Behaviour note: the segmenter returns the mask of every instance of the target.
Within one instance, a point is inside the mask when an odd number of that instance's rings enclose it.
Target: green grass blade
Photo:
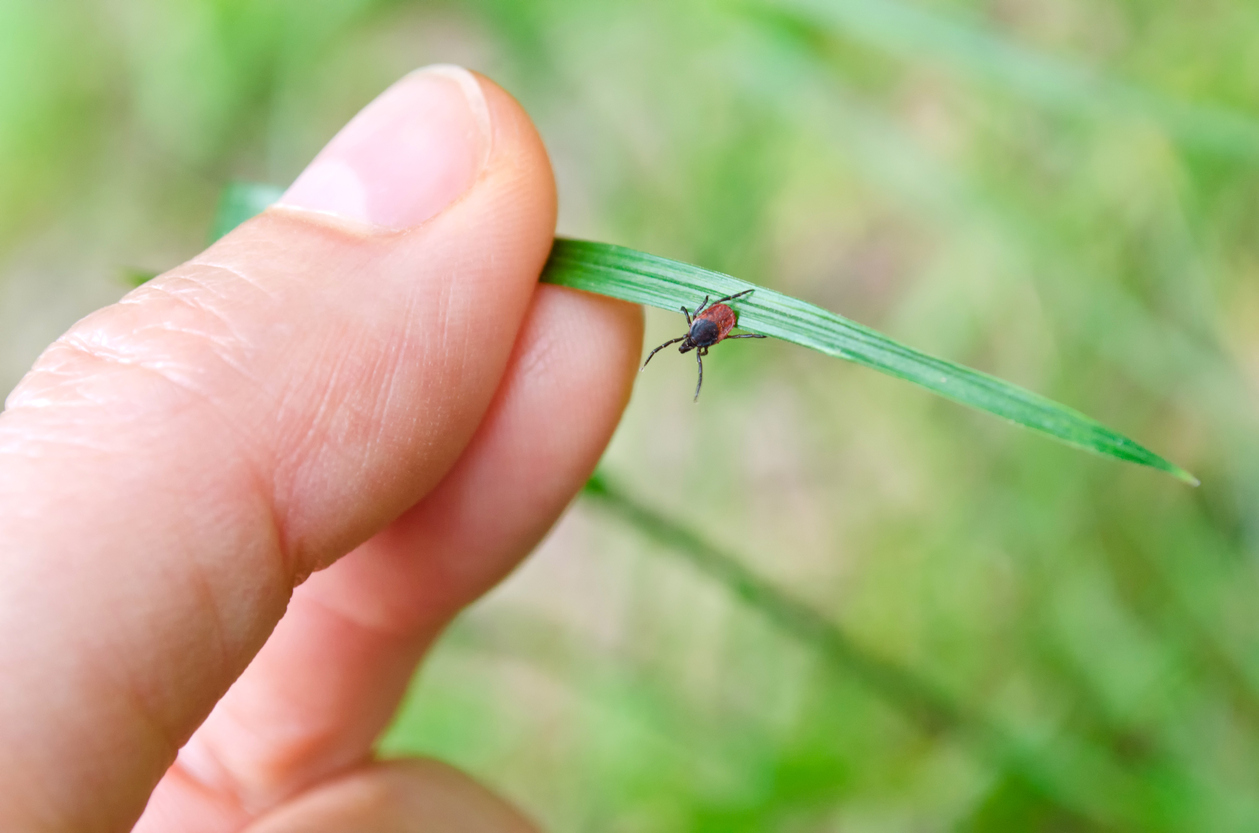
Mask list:
[[[866,366],[919,385],[958,402],[997,415],[1082,449],[1160,470],[1196,486],[1198,482],[1191,474],[1124,436],[1078,412],[992,376],[914,350],[875,331],[813,305],[724,274],[615,245],[558,238],[542,275],[543,281],[673,311],[696,306],[704,295],[719,297],[752,288],[757,291],[735,303],[741,328],[779,338]],[[213,239],[219,238],[278,199],[283,190],[267,185],[234,182],[225,189],[216,214]]]
[[[270,205],[278,201],[284,189],[271,185],[239,181],[229,182],[221,193],[211,232],[210,242],[217,240],[245,221],[259,214]]]
[[[557,239],[541,280],[676,312],[681,306],[696,307],[704,296],[720,297],[753,288],[757,291],[734,303],[741,328],[779,338],[866,366],[919,385],[965,405],[987,411],[1081,449],[1160,470],[1196,486],[1197,481],[1191,474],[1124,436],[1078,412],[1000,379],[926,354],[899,343],[875,331],[811,304],[721,273],[610,244]]]

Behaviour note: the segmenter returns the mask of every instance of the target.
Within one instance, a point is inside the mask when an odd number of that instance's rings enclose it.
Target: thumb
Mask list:
[[[552,239],[555,213],[554,182],[542,144],[523,110],[499,88],[462,70],[436,67],[404,78],[358,115],[315,160],[276,207],[244,225],[200,256],[82,321],[46,351],[0,413],[0,556],[0,738],[0,829],[114,830],[132,823],[175,752],[256,653],[283,612],[294,583],[361,543],[426,494],[459,457],[495,392]]]

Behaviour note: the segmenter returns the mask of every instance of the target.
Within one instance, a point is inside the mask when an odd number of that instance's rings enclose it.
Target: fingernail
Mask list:
[[[393,85],[358,114],[324,148],[281,198],[280,204],[327,213],[354,220],[395,229],[411,228],[438,214],[470,188],[488,157],[490,136],[489,110],[479,84],[471,72],[456,66],[438,65],[414,72]]]

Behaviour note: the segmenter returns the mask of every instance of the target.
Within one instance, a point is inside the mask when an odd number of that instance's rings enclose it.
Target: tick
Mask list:
[[[702,357],[706,355],[710,347],[728,338],[766,338],[759,334],[749,334],[729,335],[737,322],[737,315],[725,302],[739,298],[755,291],[750,289],[717,300],[710,305],[708,295],[693,314],[684,306],[680,308],[686,317],[689,331],[683,336],[667,341],[651,351],[643,365],[643,370],[655,354],[665,347],[678,342],[682,342],[678,352],[684,354],[692,350],[696,351],[699,375],[695,396],[697,402],[702,385],[703,375]]]

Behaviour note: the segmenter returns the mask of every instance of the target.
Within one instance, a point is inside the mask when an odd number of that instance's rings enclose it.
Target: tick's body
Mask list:
[[[707,348],[726,338],[735,325],[737,320],[735,313],[730,307],[722,303],[716,303],[706,309],[697,312],[691,321],[688,336],[697,347]]]
[[[737,325],[737,314],[724,303],[746,295],[754,291],[750,289],[721,299],[710,305],[708,295],[693,315],[685,306],[681,308],[687,319],[689,329],[687,334],[661,344],[650,353],[644,363],[643,368],[660,349],[681,341],[679,352],[684,354],[692,350],[696,351],[699,375],[695,396],[697,401],[703,378],[702,357],[706,355],[710,347],[727,338],[765,338],[758,334],[730,335],[730,331]]]

